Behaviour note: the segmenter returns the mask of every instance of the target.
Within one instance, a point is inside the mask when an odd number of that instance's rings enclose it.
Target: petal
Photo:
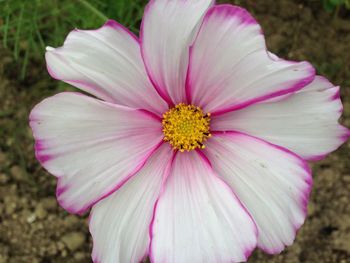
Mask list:
[[[186,86],[186,90],[189,101],[201,107],[207,112],[217,114],[242,108],[254,103],[292,92],[300,89],[313,80],[314,76],[314,69],[309,63],[303,62],[299,63],[281,60],[271,56],[266,50],[265,41],[260,26],[246,10],[239,7],[228,5],[219,5],[212,8],[207,12],[190,52],[190,62]]]
[[[151,0],[145,10],[144,17],[142,21],[140,36],[142,53],[145,64],[151,79],[158,91],[169,104],[176,104],[185,101],[185,82],[188,65],[189,47],[197,31],[197,26],[208,8],[212,4],[213,0]]]
[[[215,175],[206,158],[193,151],[188,153],[178,153],[175,158],[170,175],[167,180],[164,191],[161,195],[156,205],[154,218],[151,229],[151,262],[156,263],[165,262],[172,263],[179,262],[183,263],[204,262],[228,263],[245,261],[256,246],[256,230],[255,225],[246,211],[242,206],[229,187]]]
[[[62,93],[45,100],[36,106],[32,111],[30,117],[30,122],[36,142],[36,157],[49,172],[58,177],[57,193],[60,204],[68,211],[74,213],[81,213],[102,198],[116,190],[141,168],[150,155],[162,140],[162,134],[160,121],[147,113],[137,110],[100,101],[81,94],[71,93]]]
[[[306,209],[312,181],[311,172],[306,162],[287,150],[247,135],[233,132],[215,133],[211,139],[207,142],[205,152],[212,163],[214,170],[223,177],[249,212],[254,220],[258,228],[258,246],[268,253],[278,253],[282,251],[286,245],[291,245],[296,235],[296,231],[304,222],[306,215]]]
[[[119,262],[126,262],[137,263],[142,261],[148,253],[150,241],[149,234],[149,227],[152,219],[154,206],[159,194],[162,184],[163,179],[169,169],[173,152],[168,144],[163,144],[149,159],[143,168],[120,189],[96,204],[93,208],[90,217],[90,231],[93,237],[94,244],[93,253],[94,262],[108,263]]]
[[[145,69],[141,55],[139,42],[133,34],[113,20],[109,20],[105,25],[96,30],[74,30],[67,37],[62,47],[58,48],[48,48],[46,54],[47,68],[52,77],[64,81],[96,96],[106,101],[134,108],[143,108],[161,114],[167,109],[167,105],[156,92],[149,80]]]
[[[211,129],[220,131],[231,130],[240,131],[261,138],[270,142],[287,148],[305,159],[312,160],[317,159],[338,148],[349,136],[349,131],[338,123],[342,110],[342,104],[339,95],[339,87],[334,87],[329,81],[322,77],[317,76],[313,82],[300,91],[280,101],[262,103],[237,111],[214,117],[211,124]]]

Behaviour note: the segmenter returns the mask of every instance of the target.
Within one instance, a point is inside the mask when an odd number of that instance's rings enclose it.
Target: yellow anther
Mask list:
[[[204,142],[211,136],[210,131],[210,113],[204,114],[200,108],[193,105],[187,105],[183,103],[180,103],[163,114],[163,119],[162,121],[164,137],[164,141],[168,141],[172,146],[175,149],[179,150],[180,152],[189,151],[199,148],[204,149],[205,147]]]

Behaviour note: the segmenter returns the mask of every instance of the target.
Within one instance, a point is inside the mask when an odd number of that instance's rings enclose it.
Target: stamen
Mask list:
[[[163,119],[162,121],[164,137],[164,141],[168,142],[172,145],[174,149],[181,151],[179,152],[189,151],[193,150],[197,148],[205,148],[204,142],[211,136],[209,129],[210,129],[210,113],[204,114],[200,108],[193,105],[187,105],[183,103],[180,103],[163,114]]]

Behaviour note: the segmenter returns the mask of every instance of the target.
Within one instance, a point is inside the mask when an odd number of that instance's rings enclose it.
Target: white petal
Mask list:
[[[81,94],[68,92],[56,95],[43,101],[32,110],[30,117],[30,122],[36,142],[36,157],[49,172],[58,177],[57,193],[60,204],[68,211],[74,213],[80,213],[84,211],[97,201],[114,191],[139,170],[150,155],[156,148],[162,140],[162,133],[160,121],[155,117],[143,111],[115,105],[97,100]]]
[[[190,52],[190,62],[186,87],[188,98],[192,103],[201,107],[207,112],[217,114],[246,107],[251,104],[295,91],[300,89],[313,80],[314,76],[314,69],[309,63],[303,62],[299,63],[273,58],[266,50],[265,41],[260,26],[246,10],[236,6],[226,5],[218,5],[210,9],[206,14],[199,32]]]
[[[185,101],[185,82],[188,65],[189,47],[197,30],[200,21],[209,6],[212,4],[213,0],[151,0],[145,10],[144,18],[142,22],[140,35],[142,52],[145,64],[151,79],[159,92],[168,102],[176,104]]]
[[[167,180],[164,191],[161,195],[155,209],[155,214],[151,231],[151,262],[156,263],[186,263],[203,262],[228,263],[245,261],[256,246],[256,229],[253,221],[228,186],[215,175],[206,158],[193,151],[188,153],[178,153],[175,158],[170,176]]]
[[[211,124],[211,129],[222,131],[231,130],[240,131],[263,139],[275,144],[285,147],[303,157],[304,159],[313,160],[319,159],[328,153],[338,148],[349,136],[349,131],[337,123],[342,111],[342,104],[339,95],[339,87],[334,87],[327,79],[317,76],[313,82],[300,91],[293,95],[281,100],[257,104],[238,111],[234,111],[220,116],[214,117]]]
[[[159,194],[163,180],[170,166],[173,152],[168,144],[163,144],[149,159],[143,168],[120,189],[106,198],[99,202],[93,207],[90,217],[90,231],[93,237],[93,256],[94,262],[109,263],[120,262],[139,263],[148,253],[149,246],[150,242],[149,231],[150,224],[152,219],[154,206]]]
[[[206,148],[205,152],[213,165],[213,169],[230,185],[239,199],[248,210],[255,222],[258,228],[258,246],[268,253],[278,253],[282,251],[286,245],[291,245],[295,237],[297,229],[303,224],[306,216],[306,209],[312,181],[311,172],[307,165],[307,163],[292,153],[284,149],[274,145],[269,144],[261,140],[239,133],[230,132],[226,133],[214,133],[213,137],[206,144]]]
[[[167,105],[157,93],[148,78],[141,55],[139,42],[133,34],[113,20],[109,20],[105,25],[96,30],[74,30],[67,37],[62,47],[54,49],[51,48],[47,50],[46,55],[47,67],[52,77],[62,80],[96,96],[106,101],[135,108],[143,108],[161,114],[166,111]]]

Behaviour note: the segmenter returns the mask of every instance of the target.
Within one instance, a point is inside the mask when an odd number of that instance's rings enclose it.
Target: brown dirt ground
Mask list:
[[[18,80],[18,67],[6,50],[0,49],[0,56],[0,136],[0,263],[29,263],[90,262],[91,240],[88,230],[86,217],[70,215],[57,205],[55,197],[55,179],[43,170],[34,158],[32,137],[28,124],[28,114],[31,108],[42,99],[63,90],[72,89],[65,85],[59,85],[48,77],[42,61],[30,61],[30,77],[23,81]],[[262,25],[265,32],[269,49],[280,56],[295,60],[308,60],[316,66],[319,73],[327,76],[332,82],[342,86],[341,94],[344,104],[344,116],[341,121],[350,128],[350,16],[345,10],[341,10],[338,17],[324,11],[317,1],[272,1],[243,1],[231,1],[246,7],[255,15]],[[248,262],[308,262],[341,263],[350,262],[350,144],[349,142],[324,160],[312,165],[314,174],[314,186],[309,207],[309,214],[305,224],[299,232],[295,243],[281,254],[273,256],[266,255],[257,250]]]

